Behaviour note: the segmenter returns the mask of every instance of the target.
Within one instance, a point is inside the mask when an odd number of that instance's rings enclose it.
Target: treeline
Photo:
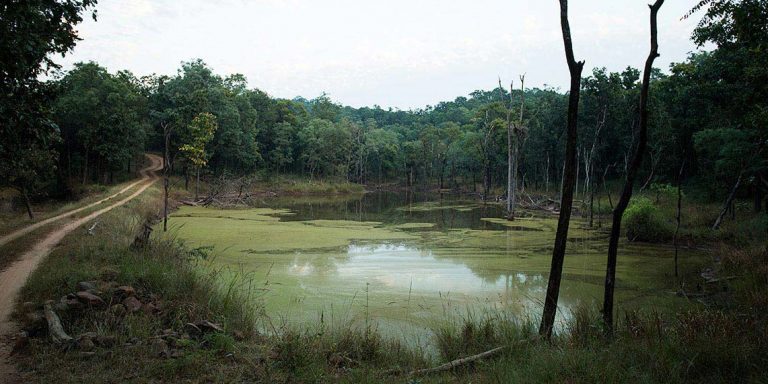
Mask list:
[[[176,171],[189,176],[195,167],[181,148],[195,140],[191,122],[202,113],[212,113],[216,124],[212,139],[203,145],[209,173],[249,174],[256,172],[305,174],[311,178],[338,178],[362,183],[401,182],[417,186],[472,189],[480,183],[486,192],[507,182],[507,115],[525,103],[519,172],[521,184],[557,192],[563,168],[566,95],[556,89],[497,89],[480,91],[416,111],[343,107],[324,95],[314,99],[278,100],[257,89],[250,89],[242,75],[220,76],[200,60],[184,63],[176,76],[149,76],[138,78],[126,71],[111,74],[94,63],[78,64],[55,84],[59,92],[54,105],[54,120],[61,129],[60,172],[69,179],[110,181],[112,172],[129,167],[131,158],[147,148],[160,151],[163,147],[163,126],[170,130],[169,144]],[[669,75],[656,70],[652,79],[649,155],[643,166],[640,185],[675,182],[682,163],[686,161],[685,177],[708,187],[713,197],[723,194],[740,178],[759,195],[765,180],[765,125],[760,125],[757,89],[735,72],[745,68],[721,62],[728,57],[717,51],[692,54],[686,62],[674,64]],[[631,67],[617,74],[601,68],[582,80],[581,106],[579,110],[578,178],[580,194],[608,180],[623,177],[632,151],[638,122],[639,71]]]
[[[65,191],[87,182],[113,182],[114,176],[131,169],[132,159],[147,149],[162,151],[167,141],[174,172],[190,178],[199,174],[301,174],[311,178],[343,179],[363,183],[400,182],[409,186],[472,189],[479,185],[484,196],[506,188],[510,116],[517,114],[523,102],[525,113],[516,122],[519,151],[517,173],[519,188],[533,187],[557,193],[563,174],[567,95],[558,89],[509,87],[500,80],[499,87],[417,110],[405,111],[375,107],[355,108],[339,105],[326,95],[311,99],[282,100],[250,87],[242,75],[219,76],[200,59],[183,63],[176,76],[136,76],[127,71],[112,73],[95,63],[81,63],[55,80],[35,86],[46,89],[47,102],[35,112],[40,120],[55,128],[33,132],[37,136],[30,160],[2,168],[6,184],[30,194],[55,187]],[[641,189],[655,183],[673,183],[684,163],[683,178],[704,187],[713,198],[725,195],[737,183],[759,203],[766,188],[766,154],[768,62],[764,43],[758,38],[718,41],[715,51],[694,53],[684,62],[672,65],[668,73],[655,69],[651,78],[648,154],[642,166],[638,182]],[[619,73],[597,68],[582,79],[578,134],[577,194],[597,189],[607,180],[623,178],[637,140],[640,71],[631,67]],[[692,38],[699,44],[715,39],[700,27]],[[18,144],[8,152],[23,152],[24,145]],[[755,2],[762,12],[766,4]],[[58,177],[48,177],[55,168]]]

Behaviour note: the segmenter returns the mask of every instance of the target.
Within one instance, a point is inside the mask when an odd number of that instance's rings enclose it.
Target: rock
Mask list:
[[[25,314],[24,323],[24,329],[30,333],[35,333],[38,331],[47,327],[47,323],[45,319],[44,313],[41,311],[35,311],[33,312],[29,312]]]
[[[93,341],[90,337],[80,337],[77,342],[77,346],[81,351],[86,352],[91,352],[95,347],[95,345]]]
[[[120,304],[115,304],[110,307],[110,312],[115,316],[119,317],[124,315],[127,311],[126,307],[124,305]]]
[[[137,311],[141,309],[142,307],[142,303],[137,299],[133,296],[130,296],[125,299],[122,304],[123,304],[128,311],[128,312],[132,313]]]
[[[117,337],[113,336],[100,335],[95,338],[95,342],[100,346],[106,348],[110,348],[114,346],[117,342]]]
[[[29,345],[29,336],[27,332],[23,331],[15,336],[15,341],[12,349],[9,355],[13,355],[18,353],[24,349]]]
[[[97,287],[96,282],[92,281],[84,281],[77,283],[77,290],[80,291],[96,291]]]
[[[125,298],[126,297],[135,296],[136,292],[134,288],[130,286],[118,286],[115,290],[115,295],[121,297]]]
[[[82,302],[87,304],[91,306],[98,307],[105,306],[106,302],[98,296],[92,293],[85,291],[81,291],[76,293],[77,298]]]
[[[83,308],[84,306],[82,302],[80,302],[77,296],[72,294],[68,294],[70,295],[63,296],[60,300],[59,304],[57,309],[64,311],[71,310],[78,310]]]
[[[144,304],[142,307],[143,312],[148,315],[151,315],[157,311],[157,307],[152,303],[146,303],[148,304]]]

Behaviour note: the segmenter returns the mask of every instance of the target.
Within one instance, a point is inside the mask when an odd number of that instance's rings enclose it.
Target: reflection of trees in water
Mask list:
[[[436,201],[435,194],[406,192],[389,192],[382,191],[358,195],[346,195],[317,197],[277,198],[264,200],[261,204],[265,206],[287,208],[297,214],[283,219],[293,221],[324,219],[331,220],[374,221],[390,224],[401,224],[411,222],[426,222],[435,223],[437,229],[465,228],[480,229],[490,228],[494,225],[479,220],[483,217],[501,217],[503,213],[500,206],[493,204],[481,204],[475,201],[463,200],[456,196],[441,194]],[[397,209],[403,207],[416,206],[430,203],[436,203],[435,209],[412,211]],[[473,209],[465,210],[449,209],[440,209],[441,205],[452,206],[460,205],[471,205]]]

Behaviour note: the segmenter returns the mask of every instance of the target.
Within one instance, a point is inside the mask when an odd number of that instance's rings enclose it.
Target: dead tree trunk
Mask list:
[[[594,190],[596,183],[594,180],[594,166],[596,149],[600,134],[601,131],[605,123],[607,115],[607,106],[603,105],[601,112],[597,120],[596,129],[591,148],[586,159],[585,172],[585,189],[589,189],[590,202],[589,211],[589,223],[590,229],[593,225],[594,195]]]
[[[609,243],[603,306],[603,318],[608,335],[613,335],[613,312],[615,281],[615,274],[617,258],[618,243],[621,231],[621,222],[623,214],[632,196],[634,180],[640,167],[647,144],[648,112],[648,98],[650,77],[654,60],[658,57],[657,24],[657,13],[665,0],[656,0],[654,4],[650,6],[651,44],[650,52],[645,64],[640,99],[640,128],[638,136],[638,145],[627,171],[626,181],[621,196],[613,212],[613,217]]]
[[[29,219],[34,219],[34,215],[32,210],[31,203],[29,196],[29,194],[26,189],[22,189],[21,191]]]
[[[539,333],[546,338],[551,337],[556,313],[568,232],[573,199],[576,156],[578,108],[580,94],[581,74],[584,65],[584,61],[577,62],[574,57],[572,45],[572,41],[567,12],[568,6],[567,0],[560,0],[560,11],[561,26],[565,52],[571,78],[567,122],[567,136],[561,205],[547,289]]]
[[[197,201],[199,197],[199,193],[200,173],[200,166],[197,166],[196,169],[195,191],[195,201]]]
[[[56,344],[65,344],[70,342],[74,339],[66,333],[61,323],[60,319],[53,309],[52,302],[48,302],[44,304],[44,315],[48,325],[49,334],[53,343]]]
[[[520,113],[518,121],[514,126],[514,143],[512,157],[512,184],[510,188],[511,194],[511,202],[509,210],[509,218],[514,219],[515,214],[514,210],[517,203],[517,195],[520,155],[520,147],[525,137],[524,114],[525,92],[524,83],[525,79],[525,75],[520,75],[521,85],[521,98]]]
[[[507,207],[508,218],[514,218],[513,209],[514,205],[513,198],[515,186],[514,177],[514,164],[513,143],[514,139],[513,130],[514,130],[511,119],[513,83],[510,83],[510,96],[509,105],[507,109],[507,147],[508,152],[507,187]],[[499,77],[499,87],[501,95],[503,96],[501,79]]]
[[[739,174],[736,182],[732,188],[729,194],[721,211],[712,227],[712,230],[717,230],[721,224],[724,217],[732,203],[735,196],[735,194],[741,183],[743,175],[743,169]]]

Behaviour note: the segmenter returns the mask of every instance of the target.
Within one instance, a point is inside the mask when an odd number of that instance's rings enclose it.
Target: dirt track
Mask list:
[[[156,171],[162,169],[162,157],[147,154],[152,164],[140,171],[141,179],[129,185],[119,192],[97,202],[69,211],[18,230],[0,238],[0,245],[32,231],[44,225],[50,224],[76,213],[103,203],[117,196],[138,185],[138,189],[128,196],[107,206],[66,224],[42,236],[39,242],[22,254],[19,258],[0,273],[0,383],[10,383],[19,382],[13,367],[7,360],[10,349],[7,338],[16,331],[15,325],[10,319],[16,297],[27,278],[35,269],[42,259],[68,234],[80,226],[109,211],[126,203],[139,195],[152,185],[158,178]]]

